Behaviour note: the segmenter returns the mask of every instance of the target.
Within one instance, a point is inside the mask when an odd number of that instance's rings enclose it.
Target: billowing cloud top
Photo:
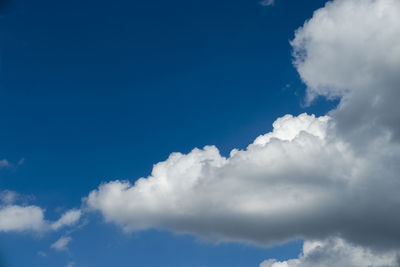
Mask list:
[[[297,117],[287,116],[276,121],[274,132],[260,137],[244,151],[234,150],[229,158],[222,157],[216,148],[212,146],[194,150],[186,155],[174,153],[164,162],[156,164],[150,177],[140,179],[133,185],[126,181],[116,181],[101,185],[99,189],[91,192],[87,199],[87,203],[90,208],[100,210],[108,221],[116,222],[126,230],[138,230],[155,227],[180,232],[192,233],[220,241],[232,240],[268,244],[300,238],[322,238],[327,236],[340,234],[354,241],[370,244],[380,242],[390,246],[399,241],[397,227],[400,217],[393,215],[393,211],[398,207],[400,199],[395,192],[400,189],[397,183],[398,167],[386,163],[384,154],[361,155],[352,150],[350,144],[330,135],[331,121],[326,117],[317,118],[303,114]],[[400,153],[400,149],[390,150],[398,159]],[[385,202],[386,210],[380,208],[381,202]],[[373,231],[374,235],[365,235]],[[392,220],[387,222],[389,215]]]
[[[310,104],[317,96],[340,100],[338,107],[321,117],[306,114],[282,116],[274,122],[272,131],[259,136],[245,150],[233,149],[228,157],[222,157],[215,146],[194,149],[188,154],[172,153],[167,160],[155,164],[150,176],[138,179],[135,183],[117,180],[102,184],[83,199],[85,210],[100,212],[107,222],[115,223],[128,232],[156,228],[181,233],[187,233],[215,241],[231,241],[265,245],[272,245],[298,239],[306,239],[302,254],[296,259],[281,262],[272,259],[261,262],[261,267],[342,266],[399,266],[400,238],[400,176],[400,110],[397,105],[400,98],[400,0],[334,0],[315,12],[312,18],[297,30],[292,41],[294,64],[307,88],[307,100]],[[18,193],[3,190],[0,194],[0,232],[17,231],[33,231],[40,232],[59,229],[76,224],[82,216],[82,211],[77,209],[67,211],[55,222],[45,220],[44,209],[33,205],[17,205]],[[71,237],[63,236],[51,246],[57,250],[66,250]],[[9,168],[15,165],[4,159],[0,159],[0,168]],[[275,2],[266,0],[263,5],[271,5]]]
[[[315,266],[310,263],[312,256],[317,254],[326,259],[330,251],[350,251],[352,255],[363,255],[367,257],[366,265],[377,266],[383,265],[396,266],[396,251],[400,246],[400,216],[398,212],[400,205],[400,163],[400,111],[397,107],[400,95],[400,2],[395,0],[335,0],[314,13],[313,17],[297,30],[292,45],[294,49],[295,65],[308,88],[308,100],[312,101],[316,97],[340,98],[340,105],[326,116],[318,117],[302,114],[298,116],[287,115],[275,121],[273,131],[259,137],[244,150],[234,149],[227,158],[221,156],[217,148],[212,146],[194,150],[187,154],[174,153],[165,161],[155,165],[150,177],[138,179],[133,185],[127,181],[114,181],[104,184],[89,194],[85,201],[88,208],[102,213],[106,221],[116,223],[128,231],[157,228],[183,233],[188,233],[218,241],[238,241],[269,245],[295,239],[324,240],[319,247],[313,245],[315,241],[306,241],[313,249],[305,249],[301,257],[289,262],[265,261],[262,266]],[[389,252],[381,258],[372,253],[384,248]],[[352,263],[345,266],[360,266],[356,258],[346,257]],[[358,244],[366,247],[357,247],[352,244]]]
[[[294,49],[295,65],[302,79],[308,85],[308,101],[320,95],[328,97],[340,97],[342,100],[337,110],[333,111],[332,115],[337,119],[338,125],[342,134],[351,134],[354,139],[370,139],[368,132],[382,132],[382,130],[389,130],[395,139],[400,140],[400,113],[398,109],[400,77],[399,73],[400,65],[400,0],[336,0],[327,4],[324,8],[317,10],[312,18],[296,31],[295,39],[291,42]]]

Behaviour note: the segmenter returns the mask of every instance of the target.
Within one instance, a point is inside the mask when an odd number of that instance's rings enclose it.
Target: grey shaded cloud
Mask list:
[[[333,235],[340,235],[355,242],[373,246],[395,247],[399,245],[400,233],[397,229],[400,222],[400,216],[395,216],[393,212],[399,208],[400,197],[397,193],[400,188],[398,177],[400,166],[392,163],[400,161],[400,146],[387,146],[388,138],[382,137],[371,143],[368,149],[375,153],[359,154],[351,145],[335,136],[335,123],[328,117],[316,117],[303,114],[297,117],[285,116],[274,123],[274,131],[259,137],[245,151],[233,150],[229,158],[222,157],[214,146],[194,150],[188,154],[173,153],[168,159],[155,165],[151,176],[139,179],[134,185],[124,181],[115,181],[104,184],[90,193],[85,202],[90,209],[100,211],[108,222],[115,222],[128,232],[152,228],[159,228],[182,233],[190,233],[217,241],[236,241],[268,245],[301,238],[322,238]]]
[[[319,267],[323,266],[336,267],[358,267],[362,266],[375,267],[395,267],[400,266],[398,254],[392,251],[388,252],[370,250],[363,247],[351,244],[340,238],[332,238],[322,241],[308,241],[304,242],[302,254],[300,254],[298,258],[280,262],[274,259],[267,260],[260,264],[260,267]]]
[[[302,79],[308,87],[308,102],[319,96],[341,99],[339,106],[329,114],[335,118],[338,128],[338,133],[345,136],[361,146],[375,136],[381,134],[390,134],[393,139],[399,141],[400,135],[400,113],[398,108],[400,79],[398,72],[400,68],[400,2],[396,0],[338,0],[327,3],[326,7],[316,11],[311,19],[305,23],[303,27],[297,30],[294,39],[291,43],[294,49],[295,65]]]
[[[212,146],[194,150],[188,154],[172,153],[168,159],[155,165],[150,176],[138,180],[133,184],[127,181],[114,181],[102,184],[98,189],[92,191],[84,201],[89,209],[101,212],[106,221],[119,225],[126,231],[136,231],[153,228],[191,234],[216,241],[235,241],[266,245],[271,245],[296,239],[317,240],[326,240],[332,237],[339,237],[347,244],[361,245],[365,251],[397,251],[400,247],[400,216],[397,212],[400,208],[400,146],[398,137],[400,133],[400,109],[396,108],[400,97],[400,82],[398,74],[400,67],[400,2],[393,0],[335,0],[314,13],[313,17],[297,30],[292,44],[294,51],[295,65],[303,81],[307,84],[308,101],[312,102],[317,97],[340,98],[340,105],[326,116],[318,117],[302,114],[298,116],[287,115],[275,121],[273,131],[259,137],[244,150],[233,149],[229,157],[222,157],[216,147]],[[339,241],[325,241],[327,250]],[[279,263],[269,261],[277,267]]]

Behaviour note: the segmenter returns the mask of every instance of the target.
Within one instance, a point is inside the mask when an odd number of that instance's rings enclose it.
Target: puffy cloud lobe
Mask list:
[[[36,206],[28,206],[8,205],[0,208],[0,231],[6,232],[11,231],[27,231],[25,230],[41,231],[45,229],[46,225],[44,218],[44,211],[40,208]]]
[[[4,206],[0,206],[0,232],[18,232],[27,231],[44,232],[50,230],[58,230],[66,226],[71,226],[77,223],[81,216],[81,211],[73,209],[64,213],[62,217],[58,220],[54,222],[50,222],[45,219],[44,214],[44,210],[37,206],[32,205],[28,206],[14,205],[4,202],[8,204]],[[10,195],[8,193],[5,197],[8,202]],[[11,191],[2,191],[5,192],[10,192],[17,194]]]
[[[308,87],[308,97],[309,101],[320,95],[330,98],[341,97],[341,102],[337,110],[330,112],[338,124],[339,134],[348,135],[352,138],[354,142],[361,138],[364,142],[368,142],[370,135],[382,134],[382,129],[389,131],[393,138],[399,140],[400,136],[400,113],[397,102],[400,97],[400,77],[398,73],[400,66],[400,2],[396,0],[337,0],[328,3],[325,7],[316,11],[311,19],[305,23],[303,27],[297,30],[292,45],[294,49],[295,65],[302,79]]]
[[[328,124],[326,123],[331,119],[327,116],[323,116],[315,119],[315,116],[307,116],[305,113],[297,117],[293,117],[292,115],[287,115],[281,118],[278,118],[273,124],[273,132],[262,135],[257,138],[254,142],[255,145],[260,145],[262,146],[271,141],[272,138],[276,138],[281,140],[292,141],[299,133],[303,131],[318,137],[320,138],[324,138]]]
[[[395,267],[399,266],[399,259],[397,254],[393,252],[377,252],[359,246],[353,245],[340,238],[332,238],[322,241],[306,241],[303,245],[303,252],[297,259],[293,259],[281,262],[273,259],[267,260],[260,264],[260,267],[318,267],[322,266],[339,267],[358,267],[362,266],[377,267]]]

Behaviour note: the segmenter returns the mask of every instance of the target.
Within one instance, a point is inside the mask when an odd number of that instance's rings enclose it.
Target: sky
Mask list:
[[[395,267],[400,265],[399,195],[400,185],[400,114],[397,103],[400,98],[400,3],[396,0],[358,0],[172,1],[98,1],[2,0],[0,7],[0,267],[33,266],[99,267],[104,266],[224,266],[295,267],[314,266],[353,267],[360,266]]]

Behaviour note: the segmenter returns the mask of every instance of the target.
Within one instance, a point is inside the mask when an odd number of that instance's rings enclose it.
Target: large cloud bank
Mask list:
[[[180,232],[191,233],[221,241],[232,240],[268,244],[300,238],[322,238],[326,236],[339,234],[354,241],[365,243],[378,243],[389,246],[396,245],[400,238],[398,228],[400,217],[394,213],[400,206],[400,197],[397,193],[400,188],[398,177],[400,169],[397,163],[400,158],[400,147],[380,146],[386,142],[385,138],[371,144],[371,150],[380,147],[376,153],[360,154],[352,150],[351,145],[331,135],[331,128],[335,124],[327,117],[317,118],[303,114],[297,117],[286,116],[277,120],[274,124],[274,131],[258,138],[245,151],[233,150],[229,158],[222,157],[214,146],[194,150],[188,154],[174,153],[165,161],[155,165],[151,176],[140,179],[133,185],[126,181],[114,181],[102,185],[88,196],[87,203],[90,208],[100,210],[107,221],[111,221],[120,225],[126,230],[140,230],[154,227]]]
[[[156,228],[182,233],[188,233],[218,241],[237,241],[268,245],[296,239],[325,240],[320,245],[304,251],[301,258],[287,262],[265,261],[262,266],[335,266],[327,263],[331,252],[370,255],[360,265],[348,263],[340,266],[396,266],[395,254],[382,254],[383,259],[373,253],[381,250],[394,251],[400,248],[400,177],[400,111],[397,106],[400,96],[400,0],[335,0],[314,13],[313,17],[297,30],[292,45],[294,49],[295,65],[308,88],[308,101],[318,96],[341,99],[338,108],[330,112],[327,116],[317,117],[304,114],[297,116],[286,115],[275,122],[273,131],[259,137],[244,150],[233,150],[228,158],[222,157],[214,145],[194,150],[188,154],[174,153],[165,161],[155,165],[150,177],[138,179],[134,184],[127,181],[115,181],[103,184],[98,189],[91,192],[85,201],[89,209],[100,211],[108,222],[116,223],[128,231]],[[323,259],[312,265],[312,257],[317,254]],[[307,246],[315,241],[306,241]],[[357,259],[346,258],[351,262]]]

